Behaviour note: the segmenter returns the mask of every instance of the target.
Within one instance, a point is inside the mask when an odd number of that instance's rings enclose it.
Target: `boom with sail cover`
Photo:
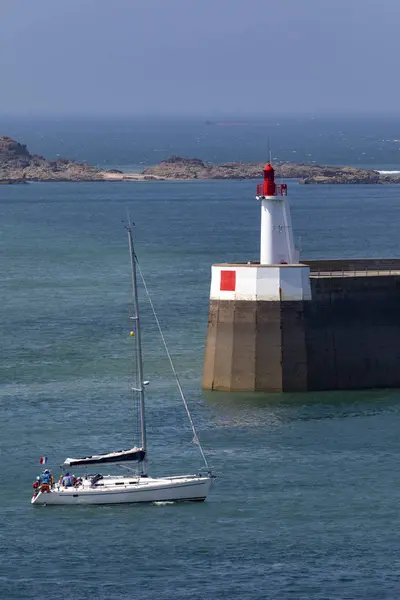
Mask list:
[[[67,458],[62,465],[65,467],[75,467],[82,466],[115,464],[129,462],[142,462],[145,457],[145,451],[141,448],[136,448],[136,447],[129,450],[123,450],[101,455],[96,455],[80,458]]]

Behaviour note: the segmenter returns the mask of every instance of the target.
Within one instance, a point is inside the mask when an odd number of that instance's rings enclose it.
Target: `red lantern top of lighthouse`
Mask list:
[[[276,196],[276,190],[274,170],[271,164],[269,162],[265,167],[263,171],[264,182],[263,183],[263,196]]]
[[[262,184],[257,185],[257,191],[256,193],[257,197],[264,197],[283,196],[287,196],[287,184],[282,184],[277,186],[275,183],[275,172],[270,162],[264,168],[263,172],[263,176],[264,180]]]

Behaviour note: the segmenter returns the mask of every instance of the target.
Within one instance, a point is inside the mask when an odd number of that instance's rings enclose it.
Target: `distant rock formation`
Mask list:
[[[59,159],[52,161],[48,160],[41,156],[30,154],[26,146],[6,136],[0,136],[0,182],[45,181],[95,181],[104,179],[104,171],[90,165],[65,159]]]
[[[41,156],[31,154],[26,146],[6,136],[0,136],[0,184],[21,183],[32,181],[48,182],[55,181],[63,182],[68,181],[80,182],[89,181],[145,181],[159,179],[155,176],[149,175],[143,175],[139,173],[124,173],[117,169],[104,170],[88,164],[62,158],[54,160],[49,160]]]
[[[117,169],[105,170],[87,164],[65,159],[49,160],[41,156],[31,154],[26,146],[6,136],[0,136],[0,184],[25,183],[31,181],[148,181],[161,180],[252,179],[261,178],[265,163],[253,163],[231,162],[215,164],[196,158],[187,158],[174,155],[156,165],[145,169],[140,173],[124,173]],[[276,163],[275,167],[277,178],[298,178],[302,184],[387,184],[400,183],[400,176],[380,175],[377,171],[338,166],[324,166],[312,164]]]
[[[261,178],[265,163],[246,163],[236,162],[217,164],[206,162],[196,158],[187,158],[174,155],[154,166],[145,169],[142,174],[162,179],[180,180],[203,179],[240,179]],[[350,167],[334,166],[324,166],[312,164],[276,163],[274,167],[278,178],[298,178],[302,184],[365,184],[400,183],[400,177],[382,176],[376,171]]]
[[[305,184],[380,184],[380,176],[377,171],[360,169],[351,167],[330,167],[315,165],[315,168],[306,175],[302,177],[300,183]]]
[[[147,168],[142,171],[143,175],[155,176],[162,179],[182,180],[203,179],[237,179],[256,178],[261,176],[264,164],[259,163],[231,163],[215,164],[203,161],[197,158],[187,158],[174,155],[156,165]]]

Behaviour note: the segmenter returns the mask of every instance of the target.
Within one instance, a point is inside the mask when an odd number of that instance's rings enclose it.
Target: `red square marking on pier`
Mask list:
[[[235,291],[236,285],[236,271],[232,270],[226,271],[228,270],[223,270],[220,274],[220,291]]]

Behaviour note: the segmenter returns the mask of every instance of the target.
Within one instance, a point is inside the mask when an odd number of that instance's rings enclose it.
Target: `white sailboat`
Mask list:
[[[133,333],[136,347],[135,362],[136,381],[132,389],[138,400],[138,406],[140,430],[140,444],[131,449],[80,458],[68,458],[64,461],[63,468],[68,469],[83,467],[94,468],[102,466],[115,465],[125,466],[130,463],[136,463],[136,470],[124,475],[103,475],[97,472],[85,474],[74,481],[73,485],[65,486],[60,483],[38,483],[31,500],[33,505],[96,504],[131,503],[169,501],[204,501],[208,495],[214,476],[210,469],[200,443],[176,372],[135,253],[134,248],[131,223],[127,226],[132,275],[133,301]],[[138,297],[137,274],[138,270],[140,275],[154,315],[168,357],[193,431],[194,439],[198,446],[205,465],[205,472],[194,474],[176,476],[152,477],[148,475],[145,410],[145,386],[148,382],[144,381],[142,358],[141,333]]]

